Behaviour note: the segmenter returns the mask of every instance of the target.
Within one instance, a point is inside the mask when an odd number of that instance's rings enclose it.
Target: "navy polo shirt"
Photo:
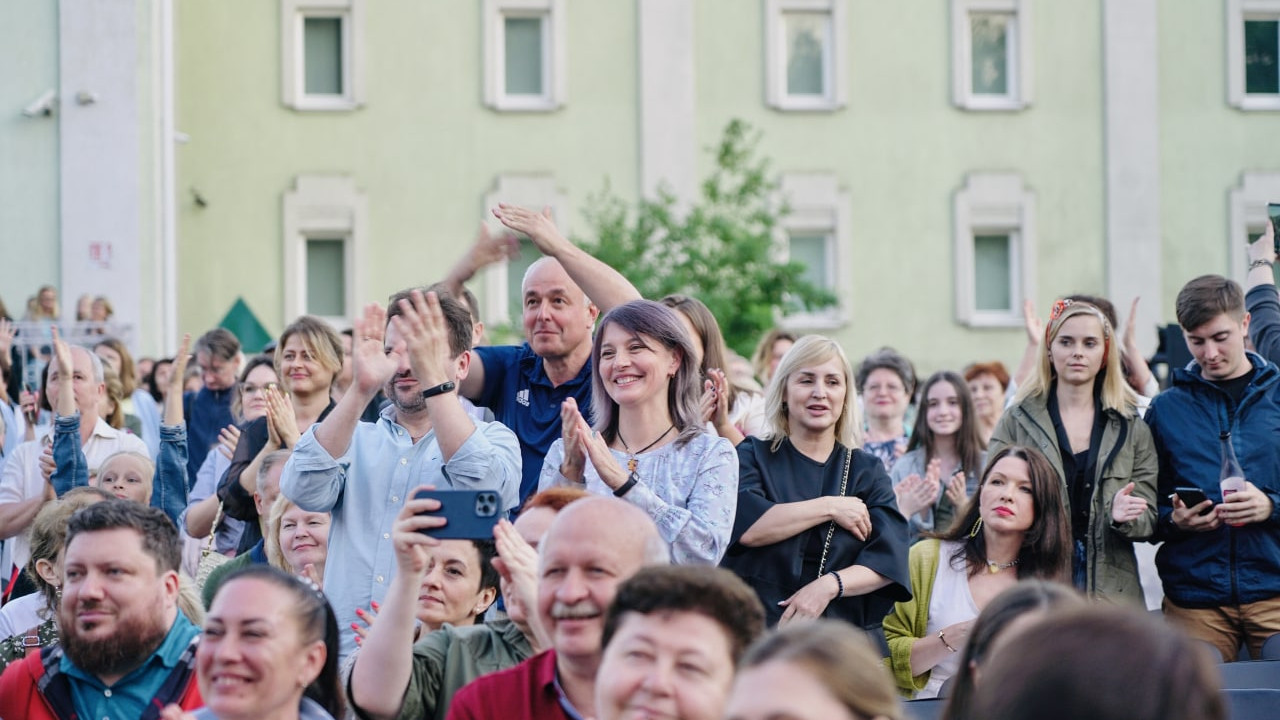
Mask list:
[[[560,408],[566,398],[573,397],[585,418],[590,422],[591,384],[591,364],[589,360],[574,378],[555,388],[545,373],[542,359],[533,352],[528,343],[517,346],[486,346],[474,348],[484,368],[484,384],[475,404],[490,408],[497,420],[512,430],[520,441],[522,460],[522,478],[519,495],[521,506],[529,495],[536,491],[545,456],[552,443],[561,436]]]

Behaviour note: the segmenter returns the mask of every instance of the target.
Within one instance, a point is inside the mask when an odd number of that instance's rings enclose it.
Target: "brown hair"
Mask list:
[[[751,363],[757,379],[767,384],[772,378],[768,377],[773,354],[773,347],[780,340],[788,340],[794,343],[800,336],[791,331],[778,328],[772,328],[762,336],[751,357]]]
[[[1053,614],[1014,634],[1008,652],[998,652],[982,667],[982,680],[975,691],[972,716],[992,720],[1064,720],[1082,718],[1097,720],[1223,720],[1226,712],[1212,650],[1144,612],[1131,608],[1103,605],[1092,605],[1074,610]]]
[[[675,310],[688,319],[690,323],[699,336],[703,349],[700,367],[701,377],[705,379],[709,369],[720,369],[728,375],[728,350],[717,320],[704,303],[696,298],[680,294],[672,294],[660,299],[661,303]],[[728,383],[728,406],[732,409],[737,399],[738,390],[732,383]]]
[[[736,575],[725,568],[659,565],[642,568],[619,586],[615,599],[607,611],[601,645],[606,648],[628,614],[650,615],[671,612],[688,612],[702,615],[716,622],[729,641],[731,658],[736,666],[750,644],[765,631],[765,611],[756,592]]]
[[[537,492],[529,497],[522,506],[521,512],[540,507],[549,509],[557,513],[573,502],[591,495],[588,491],[580,488],[570,487],[553,487]]]
[[[1244,298],[1240,285],[1234,281],[1219,275],[1203,275],[1186,283],[1177,295],[1175,306],[1178,323],[1184,331],[1194,331],[1224,313],[1237,322],[1243,319],[1245,311]]]
[[[934,456],[934,437],[927,420],[928,394],[933,385],[945,382],[951,385],[956,392],[960,404],[961,420],[956,435],[956,449],[961,460],[961,470],[967,475],[981,472],[982,455],[985,448],[978,426],[977,416],[966,381],[953,371],[939,371],[928,378],[922,387],[919,409],[916,416],[915,425],[908,446],[908,451],[923,447],[926,454],[926,462]]]
[[[742,661],[742,668],[756,667],[771,662],[789,663],[803,668],[856,717],[870,718],[880,716],[893,720],[901,720],[905,717],[893,680],[863,631],[840,620],[820,619],[787,625],[765,636],[749,649]]]
[[[103,419],[113,428],[119,430],[125,428],[125,414],[123,410],[123,402],[124,398],[122,381],[113,369],[103,364],[106,395],[111,404],[111,410]]]
[[[203,352],[208,353],[211,357],[226,361],[232,361],[241,350],[241,344],[234,334],[224,328],[213,328],[197,339],[191,351],[193,355]]]
[[[122,395],[129,398],[136,389],[136,370],[134,361],[127,347],[119,340],[112,337],[101,339],[93,348],[105,346],[118,354],[121,359],[119,373],[119,377],[122,387]]]
[[[1001,385],[1002,390],[1007,390],[1010,382],[1010,377],[1008,372],[1003,363],[996,361],[989,362],[980,362],[971,364],[964,369],[963,376],[966,382],[971,382],[978,377],[985,374],[989,374],[996,378],[997,382]]]
[[[439,292],[431,288],[408,288],[393,294],[388,300],[386,312],[388,325],[393,318],[405,314],[399,305],[401,300],[411,302],[411,295],[414,290],[422,292],[424,296],[429,292],[436,292],[441,311],[447,325],[451,358],[457,358],[463,353],[471,349],[474,324],[469,310],[450,294]]]
[[[950,529],[927,536],[958,542],[963,546],[949,559],[953,568],[965,567],[970,577],[986,566],[985,533],[970,533],[980,517],[981,493],[997,463],[1008,456],[1026,461],[1032,492],[1034,515],[1031,527],[1026,531],[1018,556],[1017,575],[1020,579],[1032,577],[1053,580],[1065,580],[1068,576],[1072,552],[1071,531],[1062,493],[1062,483],[1050,462],[1036,449],[1017,445],[1005,447],[989,459],[978,490],[970,499]]]

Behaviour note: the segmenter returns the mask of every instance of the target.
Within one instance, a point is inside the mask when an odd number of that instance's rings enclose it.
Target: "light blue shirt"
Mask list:
[[[65,654],[60,658],[59,670],[68,677],[77,714],[81,718],[97,720],[131,720],[141,717],[200,631],[182,612],[178,611],[174,622],[160,645],[143,664],[109,687],[105,685],[96,677],[75,666]]]
[[[739,473],[738,455],[732,444],[725,438],[700,432],[685,444],[670,443],[656,450],[636,456],[637,484],[623,496],[624,500],[642,509],[652,518],[661,536],[669,545],[673,563],[717,565],[727,550],[736,514]],[[563,438],[553,443],[546,456],[539,483],[539,491],[554,486],[584,486],[566,479],[559,471],[564,457]],[[588,458],[584,468],[585,489],[593,494],[611,496],[613,491],[601,478]],[[610,450],[619,465],[625,469],[631,456],[618,450]]]
[[[350,630],[358,608],[367,609],[371,600],[382,601],[397,564],[391,534],[394,520],[415,488],[429,484],[441,489],[478,489],[499,491],[505,509],[516,505],[521,476],[520,448],[515,433],[500,423],[475,422],[476,429],[446,464],[433,430],[414,444],[407,429],[394,422],[395,408],[385,407],[377,423],[358,423],[346,453],[336,460],[317,442],[313,425],[302,436],[281,474],[281,492],[300,507],[310,512],[333,512],[325,567],[324,590],[335,611],[340,632],[342,659],[355,650],[354,633]]]

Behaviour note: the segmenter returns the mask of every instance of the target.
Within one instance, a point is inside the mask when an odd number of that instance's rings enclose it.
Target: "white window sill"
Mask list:
[[[769,104],[777,110],[791,112],[834,112],[843,108],[844,104],[830,98],[822,98],[810,96],[788,96],[773,102]]]
[[[1248,111],[1280,111],[1280,94],[1247,94],[1242,98],[1234,103],[1234,106],[1241,110]]]
[[[292,105],[294,109],[300,111],[329,112],[340,112],[357,110],[360,106],[353,98],[336,96],[303,96]]]
[[[1025,327],[1025,321],[1020,313],[1008,312],[977,311],[962,324],[975,328],[1004,328]]]
[[[799,313],[787,315],[782,318],[780,324],[787,329],[826,330],[834,330],[842,328],[847,325],[847,321],[840,310],[833,310],[829,312],[809,313]]]
[[[975,95],[964,99],[958,106],[962,109],[972,111],[995,112],[1001,112],[1020,111],[1026,109],[1030,104],[1020,99],[1008,96],[979,96]]]

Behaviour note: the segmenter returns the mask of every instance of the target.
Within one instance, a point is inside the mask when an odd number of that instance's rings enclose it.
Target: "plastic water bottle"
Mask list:
[[[1231,494],[1245,489],[1244,473],[1237,459],[1229,432],[1220,433],[1221,458],[1220,481],[1221,492],[1224,500]],[[1240,526],[1240,523],[1232,523],[1233,526]]]

